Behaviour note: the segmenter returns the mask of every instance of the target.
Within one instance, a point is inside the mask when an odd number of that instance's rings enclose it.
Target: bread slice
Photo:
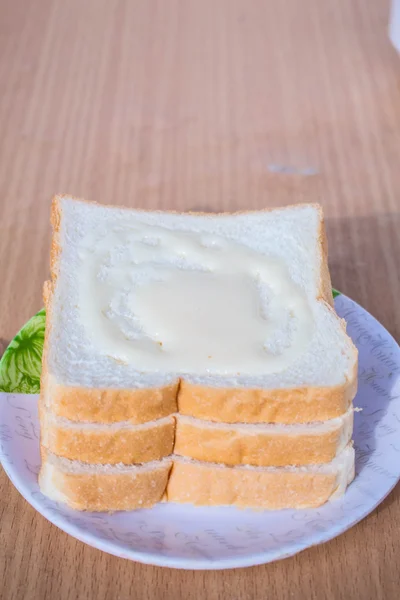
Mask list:
[[[53,235],[51,269],[51,280],[44,289],[48,315],[43,363],[42,387],[43,401],[54,414],[73,420],[106,423],[129,420],[133,423],[141,423],[171,414],[178,408],[183,414],[213,421],[252,423],[262,422],[299,423],[335,418],[348,410],[356,389],[357,353],[345,331],[344,324],[334,313],[327,262],[326,242],[321,209],[315,205],[301,205],[269,211],[228,215],[199,215],[149,212],[103,206],[79,201],[67,196],[57,196],[53,203]],[[217,236],[263,257],[270,257],[284,265],[290,279],[303,296],[311,312],[313,325],[306,350],[283,370],[276,372],[267,369],[265,373],[229,372],[223,374],[209,370],[202,372],[181,371],[178,364],[172,372],[161,369],[145,370],[134,362],[123,363],[97,346],[91,326],[82,321],[79,272],[84,261],[83,250],[91,242],[93,247],[110,230],[128,229],[138,223],[183,235]],[[279,343],[291,344],[290,329],[280,332],[271,351],[279,353]],[[111,260],[119,261],[118,247],[110,251]],[[179,270],[183,265],[163,255],[160,260],[172,261]]]
[[[87,463],[102,464],[124,464],[128,465],[153,461],[169,456],[173,451],[175,427],[175,417],[168,417],[138,425],[133,425],[129,422],[121,422],[109,425],[93,423],[77,423],[61,417],[56,417],[46,409],[42,417],[42,445],[52,453],[62,457]]]
[[[238,388],[222,388],[199,385],[181,380],[178,397],[178,410],[180,414],[194,417],[204,420],[229,423],[271,423],[284,424],[309,423],[317,420],[322,421],[336,418],[348,411],[357,392],[357,355],[355,350],[352,372],[345,375],[346,380],[344,384],[331,386],[302,386],[296,387],[268,389]]]
[[[97,464],[135,464],[158,460],[173,453],[207,462],[220,462],[228,465],[283,466],[330,462],[351,440],[353,421],[353,411],[349,410],[343,417],[324,422],[305,425],[240,425],[220,424],[198,420],[190,417],[177,416],[176,437],[174,417],[167,417],[140,425],[133,425],[129,422],[121,422],[108,425],[92,423],[79,423],[55,416],[46,409],[42,418],[42,445],[52,453],[68,459]]]
[[[168,483],[167,492],[167,501],[207,506],[232,505],[242,508],[267,509],[302,508],[311,508],[320,506],[329,500],[341,496],[354,477],[354,449],[349,445],[329,464],[298,467],[254,467],[244,466],[230,467],[175,457]]]
[[[330,462],[344,449],[351,440],[353,428],[353,411],[351,408],[344,416],[320,423],[289,425],[277,425],[245,424],[237,425],[209,422],[179,415],[177,421],[174,454],[195,459],[199,461],[221,463],[232,466],[239,465],[268,466],[305,465]]]
[[[41,491],[54,501],[65,503],[74,509],[96,511],[130,510],[149,507],[162,500],[166,489],[166,499],[171,502],[199,505],[232,505],[242,508],[271,509],[316,507],[343,494],[347,486],[354,478],[354,450],[350,444],[329,464],[298,467],[254,467],[244,466],[232,467],[195,461],[175,456],[169,459],[134,466],[116,465],[91,465],[58,457],[46,451],[42,451],[42,467],[39,478]]]
[[[178,381],[166,386],[159,387],[130,389],[110,388],[96,388],[73,386],[61,384],[47,371],[47,344],[45,339],[41,385],[42,402],[48,410],[53,410],[55,414],[70,420],[78,422],[94,422],[108,424],[116,422],[129,421],[133,424],[141,424],[160,419],[177,412],[177,398],[179,385]],[[50,296],[48,291],[51,286],[45,285],[44,298],[49,322],[51,313]]]
[[[150,507],[161,500],[165,491],[172,462],[169,458],[147,463],[143,465],[92,465],[59,457],[42,449],[42,465],[39,477],[39,481],[41,492],[56,502],[62,502],[76,510],[105,511],[130,510]]]
[[[154,505],[167,493],[169,501],[271,508],[316,506],[343,492],[354,473],[354,452],[349,443],[352,427],[352,402],[357,386],[357,352],[333,308],[324,226],[320,206],[300,205],[277,210],[229,215],[202,215],[149,212],[102,206],[59,195],[53,200],[51,278],[44,288],[47,318],[41,387],[40,412],[43,460],[39,480],[43,494],[81,510],[127,510]],[[175,417],[179,420],[174,450]]]

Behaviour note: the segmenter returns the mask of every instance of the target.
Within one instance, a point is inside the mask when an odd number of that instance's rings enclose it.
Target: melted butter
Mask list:
[[[81,249],[79,314],[87,333],[99,351],[122,363],[131,364],[138,370],[183,373],[250,374],[265,374],[284,370],[304,353],[310,341],[314,324],[305,293],[291,280],[284,262],[260,254],[245,246],[219,236],[168,230],[160,227],[149,226],[138,221],[133,224],[119,225],[104,233],[86,237]]]

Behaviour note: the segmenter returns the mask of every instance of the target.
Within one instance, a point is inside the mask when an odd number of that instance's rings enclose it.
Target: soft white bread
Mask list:
[[[351,440],[353,424],[353,410],[349,411],[341,417],[321,423],[286,425],[260,425],[246,424],[236,425],[208,422],[184,416],[168,417],[140,425],[133,425],[129,422],[120,422],[112,424],[79,423],[55,416],[46,409],[42,415],[42,445],[53,454],[72,460],[96,464],[135,464],[158,460],[173,453],[202,461],[223,463],[229,465],[277,466],[310,464],[330,462]],[[175,433],[175,419],[177,424]]]
[[[79,423],[55,416],[47,410],[43,410],[41,422],[42,429],[41,444],[52,453],[62,457],[87,463],[102,464],[124,464],[128,465],[158,460],[173,453],[175,425],[175,417],[168,417],[138,425],[133,425],[129,422],[120,422],[109,425],[93,423]]]
[[[221,463],[232,466],[239,465],[270,466],[305,465],[331,462],[351,441],[353,426],[353,410],[351,409],[341,417],[320,423],[285,425],[270,424],[265,425],[257,424],[226,424],[203,421],[191,417],[177,416],[177,422],[174,449],[174,454],[206,462]]]
[[[172,502],[211,506],[224,505],[232,505],[242,508],[267,509],[302,508],[318,507],[329,500],[341,496],[354,477],[354,450],[350,444],[330,463],[322,465],[274,468],[270,467],[251,467],[245,466],[229,467],[216,464],[204,463],[182,458],[175,457],[167,488],[167,500]]]
[[[282,468],[241,466],[231,467],[209,463],[204,463],[174,456],[171,471],[171,460],[165,459],[137,466],[114,465],[90,465],[58,457],[43,450],[42,465],[39,481],[42,492],[53,500],[65,503],[75,509],[96,511],[129,510],[151,506],[162,499],[166,489],[166,499],[171,502],[188,503],[199,505],[232,505],[242,508],[271,509],[316,507],[343,494],[347,486],[354,478],[354,449],[349,445],[329,464]]]
[[[105,511],[130,510],[152,506],[163,498],[172,462],[170,459],[150,462],[143,465],[91,465],[58,457],[42,448],[42,465],[39,477],[39,482],[42,493],[55,501],[64,503],[76,510]]]
[[[346,376],[346,382],[341,385],[308,387],[304,385],[299,387],[267,389],[229,388],[208,387],[203,385],[196,385],[181,379],[178,397],[178,409],[180,414],[217,422],[236,423],[278,423],[282,424],[309,423],[317,420],[322,421],[335,418],[348,411],[357,392],[357,360],[355,351],[353,372]]]
[[[48,315],[42,381],[43,401],[55,414],[72,420],[105,423],[126,420],[138,423],[160,418],[175,412],[177,400],[180,413],[213,421],[253,423],[261,422],[300,423],[334,418],[348,410],[356,390],[357,352],[346,334],[344,326],[333,310],[323,220],[320,208],[314,205],[302,205],[269,211],[228,215],[198,215],[148,212],[101,206],[58,195],[53,202],[53,237],[51,271],[52,279],[44,289]],[[246,373],[221,375],[210,372],[201,373],[149,371],[138,370],[134,364],[122,364],[98,349],[91,336],[90,329],[80,319],[78,285],[75,277],[83,261],[81,249],[89,234],[101,239],[111,227],[125,227],[138,222],[170,231],[220,236],[264,256],[271,256],[285,264],[291,280],[305,294],[311,310],[314,326],[306,351],[283,371],[255,375]],[[290,343],[290,332],[281,331],[284,343]]]

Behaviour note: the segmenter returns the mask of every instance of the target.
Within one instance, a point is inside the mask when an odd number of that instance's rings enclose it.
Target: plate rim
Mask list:
[[[18,475],[11,470],[0,454],[0,462],[6,474],[14,486],[23,497],[36,511],[53,525],[79,541],[106,553],[122,558],[153,566],[191,570],[218,570],[256,566],[291,557],[306,549],[332,540],[359,523],[375,510],[389,495],[400,481],[400,464],[395,479],[382,496],[371,505],[369,505],[348,522],[344,523],[338,527],[334,526],[323,532],[323,539],[321,539],[321,532],[316,531],[311,533],[304,542],[296,541],[287,544],[287,551],[282,553],[279,548],[273,550],[235,557],[210,560],[196,557],[171,557],[166,555],[131,549],[122,550],[118,543],[108,539],[103,540],[92,532],[86,530],[83,534],[79,525],[69,522],[61,517],[62,524],[34,497],[29,494],[25,495],[23,483]],[[399,350],[400,346],[390,332],[370,313],[360,305],[345,294],[339,293],[344,299],[350,301],[360,308],[377,324],[384,329],[388,337]],[[18,395],[18,392],[0,392],[0,402],[2,396]],[[24,329],[24,325],[18,333]]]
[[[44,518],[57,528],[81,542],[106,553],[117,557],[152,566],[185,570],[220,570],[238,568],[246,568],[267,564],[292,557],[306,549],[329,542],[352,528],[368,516],[389,496],[400,480],[400,473],[393,484],[373,506],[368,508],[349,523],[344,524],[342,528],[329,530],[332,534],[324,532],[328,536],[323,539],[315,539],[310,541],[310,537],[306,543],[293,542],[289,550],[282,554],[278,550],[254,554],[247,557],[241,557],[217,560],[208,560],[196,558],[190,558],[168,557],[163,555],[130,549],[122,554],[118,545],[110,540],[102,540],[91,532],[87,532],[83,535],[79,534],[81,530],[77,525],[64,521],[62,526],[53,520],[49,516],[43,509],[42,505],[31,497],[25,495],[15,477],[9,471],[0,457],[3,469],[14,486],[24,499]],[[318,538],[318,531],[312,534]]]

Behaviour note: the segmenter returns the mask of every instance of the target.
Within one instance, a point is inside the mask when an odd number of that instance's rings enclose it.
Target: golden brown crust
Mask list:
[[[232,505],[243,508],[250,507],[260,509],[305,508],[320,506],[328,500],[338,488],[337,473],[273,471],[260,471],[249,469],[220,468],[208,464],[174,462],[169,479],[167,489],[167,498],[169,502],[188,503],[196,505]]]
[[[179,382],[160,388],[136,389],[102,389],[64,386],[56,384],[51,376],[48,376],[45,391],[47,404],[56,415],[75,421],[82,421],[107,424],[122,421],[129,421],[133,424],[139,424],[159,419],[177,412],[177,395]]]
[[[174,454],[206,462],[221,463],[231,466],[240,465],[267,466],[306,465],[330,462],[350,441],[352,430],[352,418],[338,423],[330,430],[321,432],[303,431],[299,433],[278,432],[258,426],[249,428],[237,426],[225,427],[212,426],[199,420],[184,421],[178,417],[177,421]]]
[[[182,381],[180,387],[178,395],[178,409],[181,414],[212,421],[230,423],[279,423],[284,424],[316,422],[335,418],[347,412],[355,395],[357,387],[356,368],[352,379],[342,386],[322,387],[306,387],[270,390],[239,388],[214,388],[197,385]]]
[[[319,297],[332,307],[334,306],[331,281],[328,263],[328,245],[323,214],[321,209],[319,206],[320,223],[318,239],[320,254],[320,272],[319,293]]]
[[[55,197],[52,202],[51,209],[51,223],[53,230],[51,245],[50,258],[50,267],[51,277],[53,282],[55,281],[58,275],[58,268],[57,270],[58,261],[61,250],[61,246],[59,241],[61,218],[61,214],[57,197]]]
[[[42,452],[42,466],[39,478],[40,489],[45,495],[63,502],[75,510],[103,511],[131,510],[151,507],[162,499],[165,491],[171,466],[170,460],[163,462],[151,469],[144,471],[123,472],[110,474],[106,473],[91,474],[87,473],[80,474],[68,473],[48,463],[45,452]]]
[[[160,422],[156,422],[148,427],[134,427],[104,428],[70,427],[51,420],[46,422],[42,443],[53,454],[73,460],[95,464],[109,464],[113,465],[122,463],[128,465],[153,461],[169,456],[173,452],[175,424],[175,419],[171,417]]]
[[[162,210],[146,209],[135,207],[128,207],[126,206],[105,204],[90,200],[90,201],[67,194],[56,194],[52,199],[52,209],[55,205],[55,209],[59,214],[59,209],[58,204],[60,200],[66,199],[70,199],[76,202],[109,208],[130,211],[134,210],[140,213],[169,214],[187,214],[197,216],[203,216],[211,219],[219,216],[240,215],[256,213],[266,213],[280,210],[284,211],[306,206],[315,208],[322,217],[322,208],[320,204],[315,202],[293,204],[276,207],[266,207],[262,209],[229,211],[223,212],[216,212],[188,211]]]

